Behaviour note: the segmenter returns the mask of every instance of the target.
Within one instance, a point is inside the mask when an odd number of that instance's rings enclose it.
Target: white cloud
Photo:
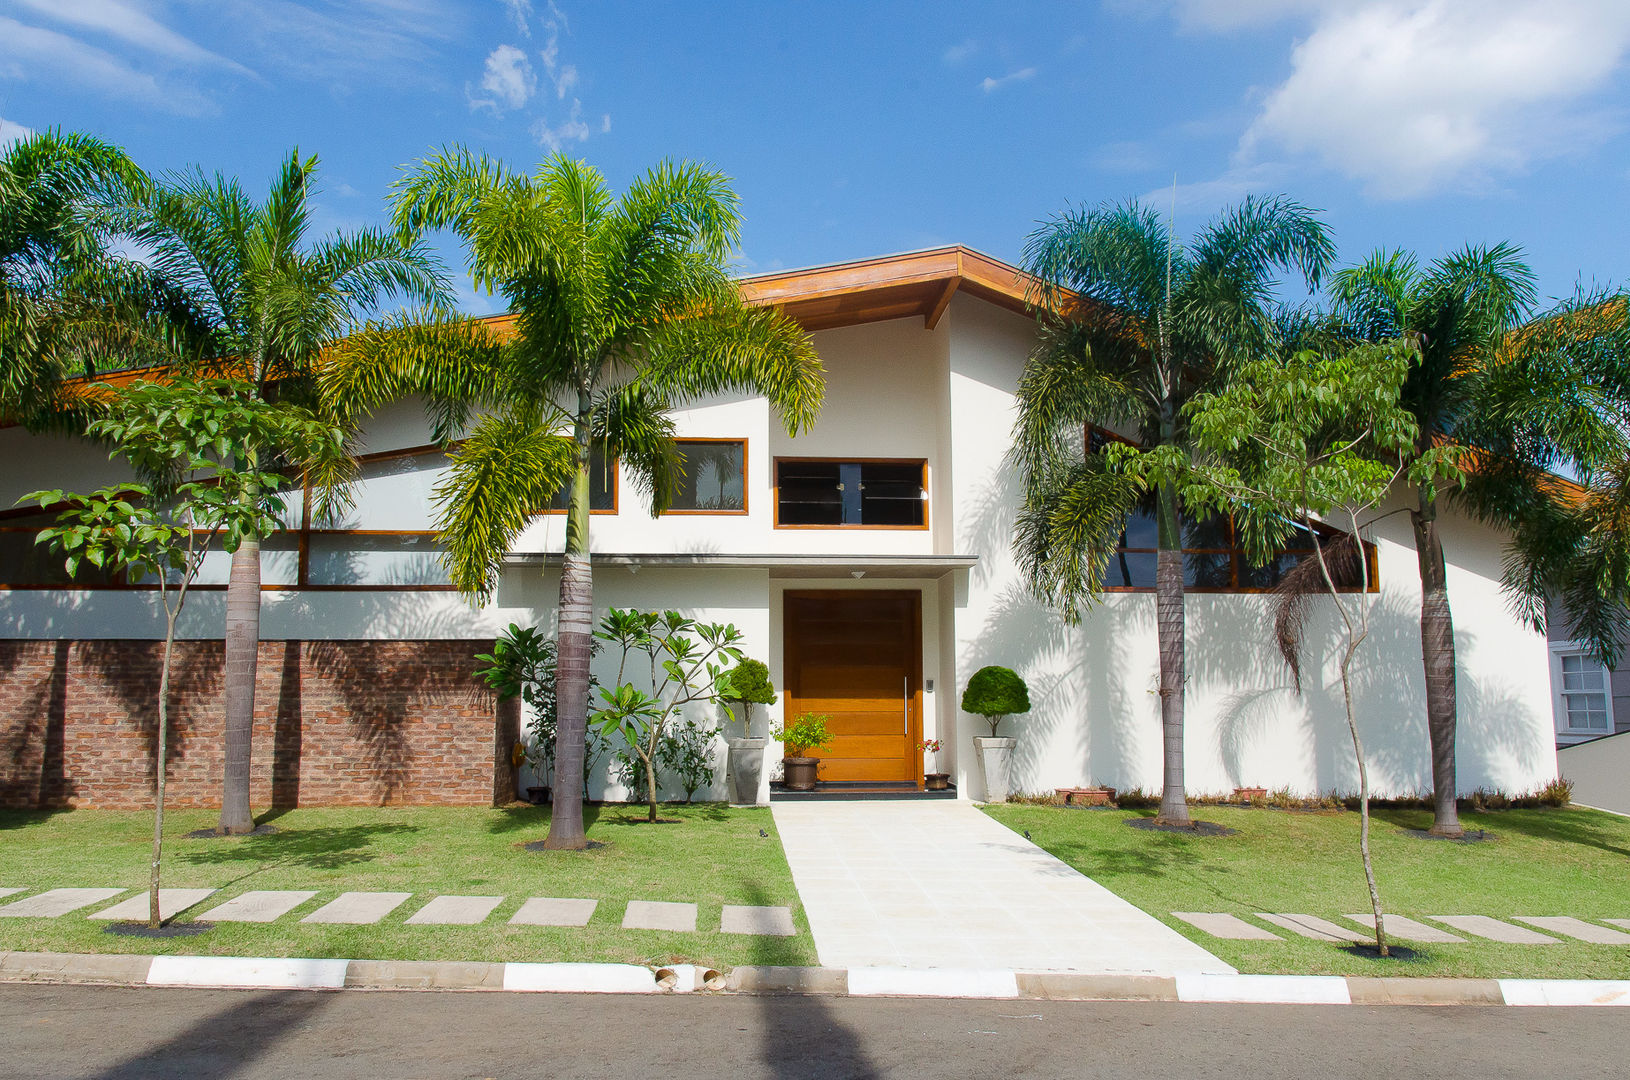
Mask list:
[[[582,119],[580,101],[574,99],[567,119],[556,126],[551,126],[546,119],[540,118],[531,125],[530,131],[537,140],[552,153],[559,152],[564,144],[570,141],[584,142],[591,136],[591,129]],[[606,115],[602,122],[602,131],[609,130],[610,116]]]
[[[490,53],[486,60],[481,87],[495,97],[492,101],[472,102],[472,107],[479,104],[501,105],[510,109],[520,109],[531,99],[536,89],[536,77],[525,53],[511,45],[501,44]]]
[[[1492,174],[1519,171],[1538,160],[1559,156],[1602,141],[1618,127],[1616,117],[1586,99],[1606,86],[1630,46],[1630,4],[1614,0],[1417,0],[1411,3],[1372,3],[1325,12],[1292,52],[1290,78],[1266,95],[1260,112],[1240,141],[1240,159],[1249,163],[1278,152],[1313,160],[1364,183],[1369,194],[1385,198],[1405,198],[1486,183]]]
[[[0,116],[0,148],[29,137],[34,134],[34,130]]]
[[[60,22],[111,36],[142,49],[181,63],[219,66],[244,74],[253,74],[241,64],[204,48],[160,23],[144,11],[122,0],[76,0],[72,3],[63,3],[58,0],[14,0],[14,2]]]
[[[532,13],[532,6],[529,0],[499,0],[508,12],[519,33],[526,37],[530,38],[531,34],[529,20]]]
[[[213,17],[229,24],[244,53],[265,54],[267,67],[277,67],[279,74],[342,87],[355,82],[402,84],[422,81],[435,54],[434,43],[456,37],[464,11],[441,0],[355,0],[302,3],[292,0],[186,0],[200,12],[199,19]]]
[[[1228,30],[1275,21],[1292,16],[1302,16],[1357,6],[1365,0],[1112,0],[1109,6],[1114,10],[1130,14],[1158,14],[1170,10],[1184,30]]]
[[[1037,74],[1037,69],[1033,67],[1027,67],[1000,77],[985,77],[978,86],[987,94],[995,91],[1015,82],[1028,81]]]
[[[976,40],[970,39],[960,43],[946,48],[942,54],[942,62],[948,65],[958,65],[979,51],[979,45]]]
[[[194,89],[160,83],[153,75],[136,70],[108,52],[67,35],[0,16],[0,39],[7,43],[6,67],[0,70],[0,75],[25,79],[44,74],[60,79],[64,85],[89,87],[105,93],[140,102],[180,115],[198,115],[211,110],[211,104]]]
[[[1236,164],[1220,176],[1210,180],[1162,186],[1146,192],[1136,200],[1141,204],[1163,210],[1174,205],[1178,211],[1212,213],[1219,207],[1236,204],[1248,195],[1263,195],[1278,192],[1285,186],[1288,169],[1280,163],[1253,164]]]

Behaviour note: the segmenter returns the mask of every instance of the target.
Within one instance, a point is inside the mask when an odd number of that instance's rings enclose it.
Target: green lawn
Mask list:
[[[1238,830],[1234,836],[1204,837],[1132,829],[1125,820],[1154,813],[1003,804],[985,808],[992,817],[1016,831],[1028,830],[1034,842],[1246,973],[1487,977],[1630,978],[1630,947],[1593,945],[1567,939],[1566,945],[1507,945],[1471,938],[1468,944],[1408,945],[1419,953],[1414,961],[1377,961],[1354,956],[1335,945],[1304,940],[1251,917],[1259,911],[1307,913],[1346,925],[1342,915],[1370,910],[1357,844],[1360,816],[1349,812],[1316,813],[1196,806],[1193,816]],[[1372,852],[1384,910],[1411,917],[1465,914],[1630,918],[1630,819],[1584,809],[1505,811],[1463,815],[1467,830],[1487,830],[1489,838],[1473,844],[1421,839],[1403,830],[1427,828],[1429,812],[1377,810],[1372,825]],[[1230,912],[1284,936],[1282,943],[1217,940],[1171,916],[1172,911]]]
[[[772,818],[767,809],[733,809],[714,804],[662,809],[675,824],[646,825],[639,807],[587,808],[589,838],[606,846],[577,853],[524,851],[522,845],[547,835],[548,808],[342,808],[294,810],[272,818],[276,835],[185,840],[182,833],[214,825],[214,811],[172,811],[167,817],[164,887],[218,887],[194,913],[248,890],[318,889],[318,896],[272,924],[221,924],[197,937],[159,940],[114,936],[79,911],[56,919],[0,919],[0,950],[201,954],[492,961],[596,961],[653,964],[815,964],[816,955]],[[146,891],[152,820],[150,813],[77,810],[60,812],[0,812],[0,886],[27,886],[30,894],[45,888],[115,886]],[[301,924],[299,919],[343,891],[409,891],[416,894],[379,924],[368,926]],[[404,919],[437,894],[506,896],[484,924],[468,927],[404,926]],[[723,904],[789,905],[801,933],[791,939],[719,934]],[[587,928],[509,926],[507,920],[527,897],[590,897],[601,901]],[[697,902],[699,933],[671,933],[621,929],[624,906],[631,899]]]

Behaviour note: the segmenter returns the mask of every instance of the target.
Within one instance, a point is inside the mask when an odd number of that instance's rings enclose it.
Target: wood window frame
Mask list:
[[[745,437],[691,437],[687,436],[674,438],[675,444],[692,443],[737,443],[742,447],[741,461],[742,505],[739,509],[671,508],[663,511],[662,516],[744,516],[749,513],[750,503],[749,472],[749,440]]]
[[[1180,555],[1229,555],[1230,584],[1226,586],[1184,586],[1184,594],[1246,595],[1267,594],[1276,591],[1277,586],[1243,586],[1239,584],[1241,561],[1249,558],[1237,542],[1232,514],[1227,517],[1227,530],[1232,542],[1230,547],[1181,548]],[[1362,541],[1366,566],[1367,588],[1341,586],[1336,591],[1345,594],[1379,594],[1378,556],[1376,545],[1369,541]],[[1152,586],[1102,586],[1100,591],[1107,593],[1154,593],[1157,587]],[[1116,547],[1116,553],[1139,554],[1158,554],[1158,547]],[[1280,554],[1313,556],[1313,548],[1284,548]],[[1316,521],[1313,526],[1323,535],[1338,533],[1334,528]]]
[[[591,516],[616,516],[620,510],[620,458],[608,458],[611,500],[612,504],[609,509],[596,509],[591,506],[589,512]],[[563,516],[569,514],[569,508],[557,508],[547,505],[537,512],[537,516]],[[594,468],[591,461],[591,473]]]
[[[920,470],[920,489],[924,496],[928,496],[928,458],[842,457],[785,456],[774,458],[772,464],[772,495],[774,502],[774,528],[792,530],[835,530],[850,531],[873,530],[898,531],[927,531],[930,527],[930,498],[923,497],[923,522],[919,525],[857,524],[783,524],[780,519],[780,468],[783,463],[799,463],[842,464],[918,465]]]

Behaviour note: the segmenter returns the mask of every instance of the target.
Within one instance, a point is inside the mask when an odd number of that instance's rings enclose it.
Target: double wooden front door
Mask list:
[[[788,592],[784,597],[786,715],[789,720],[803,713],[826,714],[834,741],[819,753],[821,781],[922,783],[921,758],[915,747],[920,738],[921,610],[920,592],[856,591]]]

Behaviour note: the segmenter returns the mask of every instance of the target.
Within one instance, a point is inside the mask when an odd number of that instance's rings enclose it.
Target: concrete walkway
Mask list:
[[[773,803],[772,810],[823,965],[834,967],[945,968],[1121,974],[1233,973],[1231,966],[964,802],[857,802]]]

